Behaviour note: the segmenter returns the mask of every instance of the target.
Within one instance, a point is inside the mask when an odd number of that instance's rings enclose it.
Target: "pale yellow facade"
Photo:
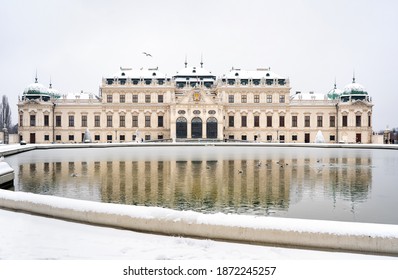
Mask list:
[[[28,86],[18,103],[20,140],[29,143],[72,143],[85,141],[84,134],[88,133],[91,142],[167,141],[242,141],[300,143],[310,143],[321,141],[328,143],[372,143],[372,103],[370,98],[360,85],[354,82],[343,91],[331,90],[337,95],[309,93],[292,93],[289,80],[278,75],[267,69],[260,69],[249,71],[234,69],[218,78],[202,67],[186,67],[170,78],[156,68],[135,70],[128,68],[121,68],[116,74],[103,78],[98,96],[90,93],[68,94],[60,94],[37,83]]]

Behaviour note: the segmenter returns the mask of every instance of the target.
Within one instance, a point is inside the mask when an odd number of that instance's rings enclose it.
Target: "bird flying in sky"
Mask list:
[[[148,53],[144,52],[143,53],[144,55],[152,57],[152,55]]]

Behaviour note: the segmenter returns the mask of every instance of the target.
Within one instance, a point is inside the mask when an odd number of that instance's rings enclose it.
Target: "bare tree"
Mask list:
[[[9,105],[7,96],[5,95],[2,96],[2,101],[0,105],[0,127],[1,129],[6,128],[9,130],[11,127],[11,110]]]

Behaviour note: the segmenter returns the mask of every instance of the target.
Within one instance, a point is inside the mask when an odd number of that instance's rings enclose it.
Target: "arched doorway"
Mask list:
[[[217,119],[214,117],[210,117],[207,119],[206,128],[206,138],[217,138]]]
[[[187,138],[187,119],[183,117],[178,117],[176,121],[176,138]]]
[[[197,117],[196,117],[192,119],[191,124],[191,128],[192,134],[191,138],[202,138],[202,122],[201,118]]]

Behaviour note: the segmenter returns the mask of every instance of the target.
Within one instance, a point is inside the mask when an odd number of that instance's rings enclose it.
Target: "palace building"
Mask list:
[[[372,101],[366,90],[354,80],[341,91],[336,86],[326,94],[291,92],[290,81],[266,68],[251,70],[233,69],[218,77],[204,68],[202,63],[197,67],[189,67],[185,62],[185,67],[173,76],[168,76],[157,68],[139,69],[125,68],[121,67],[117,73],[103,78],[98,95],[84,92],[73,94],[64,94],[53,89],[51,83],[48,88],[39,83],[36,76],[35,82],[27,87],[18,101],[19,127],[20,140],[30,143],[124,142],[141,141],[242,141],[300,143],[324,142],[329,143],[372,143]]]

